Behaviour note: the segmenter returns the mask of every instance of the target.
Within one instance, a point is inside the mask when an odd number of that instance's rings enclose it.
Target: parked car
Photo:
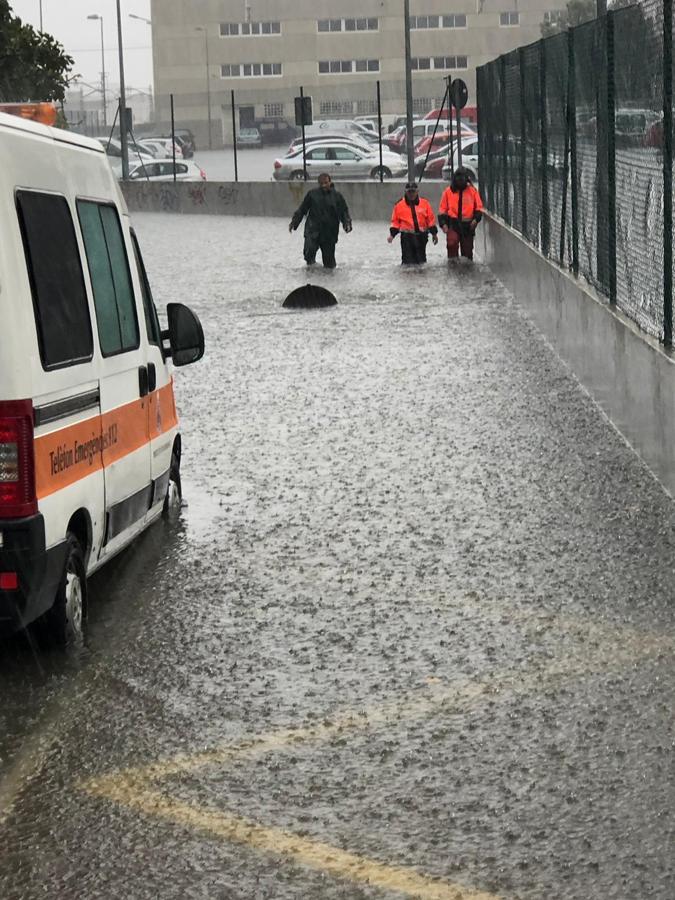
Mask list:
[[[343,133],[344,134],[309,136],[305,138],[305,146],[308,147],[318,142],[332,141],[339,143],[346,143],[359,148],[372,152],[373,146],[370,142],[366,141],[360,136],[355,134]],[[292,141],[289,147],[286,155],[301,149],[303,144],[302,137],[299,137]]]
[[[261,135],[263,146],[283,145],[290,141],[296,136],[300,130],[283,119],[273,118],[263,118],[254,122],[253,127],[257,128]]]
[[[182,148],[178,141],[172,142],[171,139],[155,138],[139,138],[137,142],[140,147],[145,148],[156,158],[160,159],[167,158],[173,158],[175,147],[175,157],[182,160],[184,157]]]
[[[130,167],[129,180],[174,181],[174,164],[172,160],[153,161],[151,162],[143,162]],[[203,169],[193,161],[175,162],[176,181],[198,181],[207,180],[207,176]]]
[[[343,143],[326,141],[313,143],[306,155],[306,167],[309,180],[314,180],[323,172],[345,179],[378,178],[380,174],[379,150],[369,151]],[[283,158],[274,160],[274,180],[304,180],[302,148]],[[382,161],[382,173],[384,178],[400,177],[406,174],[406,162],[398,155],[384,150]]]
[[[262,148],[263,144],[262,137],[259,130],[253,127],[241,128],[237,137],[237,146],[245,147]]]
[[[130,166],[136,160],[154,160],[156,155],[147,148],[137,143],[130,138],[128,142],[128,157]],[[118,160],[121,166],[122,151],[121,142],[115,138],[101,137],[96,138],[103,147],[111,162]]]
[[[175,142],[181,149],[183,157],[187,159],[193,157],[194,151],[190,143],[186,137],[179,135],[176,131],[175,138]],[[138,141],[145,140],[150,140],[171,141],[171,134],[166,134],[155,134],[143,135],[143,138],[137,136]]]
[[[192,153],[196,152],[197,149],[195,137],[192,131],[186,128],[179,128],[175,130],[175,135],[183,140],[184,144],[187,144]]]
[[[346,133],[359,135],[368,141],[378,143],[378,134],[362,124],[353,120],[341,119],[335,119],[333,120],[317,120],[310,126],[305,129],[305,135],[313,135]]]
[[[435,128],[438,136],[441,131],[441,124],[436,129],[436,121],[424,120],[413,123],[413,138],[416,148],[424,138],[432,136]],[[407,130],[406,126],[401,126],[397,131],[388,136],[385,140],[388,145],[394,152],[405,153],[407,145]],[[462,134],[463,140],[477,139],[477,133],[464,122],[462,124]],[[445,141],[450,138],[446,135]]]
[[[354,120],[354,122],[366,128],[371,131],[377,136],[378,132],[377,117],[357,116]]]
[[[471,178],[474,183],[478,181],[479,167],[478,163],[479,159],[479,144],[477,140],[462,146],[462,164],[469,172]],[[452,165],[447,165],[443,167],[442,176],[444,180],[450,180],[452,176]],[[457,154],[455,145],[454,165],[457,166]]]
[[[426,153],[416,156],[415,161],[415,178],[423,177],[427,179],[442,178],[442,170],[448,159],[449,155],[449,147],[447,145],[436,150],[430,154],[428,158]]]
[[[474,127],[477,125],[478,115],[478,110],[476,106],[470,106],[468,105],[461,110],[460,115],[461,120],[467,122]],[[442,122],[450,118],[450,111],[446,105],[441,112],[440,108],[429,111],[424,117],[425,120],[435,120],[439,118],[439,113]],[[453,107],[452,112],[453,119],[456,119],[456,111]]]

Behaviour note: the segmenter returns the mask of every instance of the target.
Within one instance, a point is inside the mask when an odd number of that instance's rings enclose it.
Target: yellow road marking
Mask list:
[[[564,660],[515,672],[511,669],[493,673],[483,682],[465,680],[448,689],[438,678],[428,678],[424,692],[416,692],[373,708],[347,713],[320,724],[302,728],[282,729],[201,753],[177,755],[171,759],[89,780],[79,786],[87,793],[184,827],[197,830],[229,842],[249,846],[262,852],[285,856],[314,870],[357,883],[367,884],[423,900],[501,900],[497,896],[458,885],[445,883],[404,867],[388,865],[283,831],[215,810],[200,808],[171,798],[153,786],[158,780],[212,766],[222,766],[235,761],[251,760],[301,744],[321,744],[351,731],[371,729],[426,718],[435,713],[452,712],[468,708],[484,697],[508,699],[545,687],[548,683],[599,672],[621,672],[625,667],[651,655],[674,651],[673,638],[644,634],[629,628],[618,627],[609,634],[598,624],[545,615],[540,623],[536,620],[530,624],[546,629],[560,627],[581,633],[581,643],[570,648]]]
[[[671,637],[661,638],[633,636],[632,647],[621,645],[623,635],[617,634],[617,646],[602,650],[598,647],[582,648],[583,653],[578,659],[569,653],[565,661],[524,671],[519,675],[511,669],[491,674],[484,682],[466,680],[452,687],[444,687],[436,683],[426,684],[424,690],[411,692],[406,696],[369,708],[332,717],[330,721],[305,727],[278,730],[199,753],[177,755],[167,760],[112,773],[108,777],[137,779],[141,782],[154,781],[212,766],[222,766],[234,761],[253,760],[304,743],[321,744],[347,733],[423,719],[440,712],[456,712],[472,705],[485,696],[515,696],[539,689],[547,682],[590,674],[601,669],[605,672],[619,670],[640,658],[665,650],[672,652],[675,642]],[[95,787],[97,779],[92,779],[87,785]]]
[[[148,788],[139,791],[137,782],[130,784],[125,778],[100,784],[96,793],[114,802],[138,811],[196,831],[207,833],[230,843],[241,844],[265,853],[285,856],[310,869],[352,882],[373,886],[423,900],[500,900],[499,896],[430,878],[409,868],[388,865],[335,848],[325,843],[306,839],[273,827],[267,827],[251,821],[214,810],[199,808],[171,799],[159,791]]]

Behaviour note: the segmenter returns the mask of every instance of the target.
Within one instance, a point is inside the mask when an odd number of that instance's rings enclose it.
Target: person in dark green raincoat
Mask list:
[[[339,226],[341,222],[346,233],[352,232],[352,224],[348,208],[343,196],[334,187],[330,175],[321,174],[318,179],[319,187],[308,192],[299,208],[294,213],[289,226],[289,231],[293,232],[298,228],[303,218],[307,215],[304,233],[304,258],[308,265],[315,264],[317,251],[321,249],[323,266],[329,268],[336,268],[335,249],[338,240]]]

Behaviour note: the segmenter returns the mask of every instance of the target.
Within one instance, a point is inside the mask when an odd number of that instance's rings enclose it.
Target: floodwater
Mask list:
[[[286,220],[136,215],[134,219],[158,305],[185,301],[202,317],[208,347],[203,362],[175,373],[184,440],[183,473],[187,504],[178,523],[160,523],[93,580],[90,625],[85,647],[35,656],[23,637],[3,645],[0,666],[0,896],[5,900],[41,898],[191,898],[305,900],[414,897],[429,900],[672,900],[675,881],[673,753],[673,504],[486,267],[447,263],[438,247],[423,270],[401,269],[398,245],[388,246],[385,210],[382,225],[360,223],[339,242],[334,273],[303,266],[301,234],[288,235]],[[285,295],[308,279],[335,292],[338,307],[304,312],[281,310]]]

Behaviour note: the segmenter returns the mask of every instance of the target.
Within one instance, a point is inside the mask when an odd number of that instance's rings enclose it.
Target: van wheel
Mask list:
[[[73,533],[69,532],[66,539],[67,546],[65,570],[53,605],[43,618],[44,629],[50,639],[60,646],[79,641],[83,635],[86,612],[87,590],[84,557],[80,543]]]
[[[169,480],[163,508],[163,514],[168,518],[176,518],[180,511],[182,504],[182,490],[180,474],[180,462],[178,457],[173,453],[169,474]]]
[[[304,171],[299,170],[291,173],[290,180],[296,181],[301,180],[299,181],[304,181]]]
[[[392,177],[392,173],[387,167],[383,166],[381,170],[384,179],[388,179]],[[379,179],[380,175],[380,167],[378,166],[371,171],[371,177],[375,179]]]

